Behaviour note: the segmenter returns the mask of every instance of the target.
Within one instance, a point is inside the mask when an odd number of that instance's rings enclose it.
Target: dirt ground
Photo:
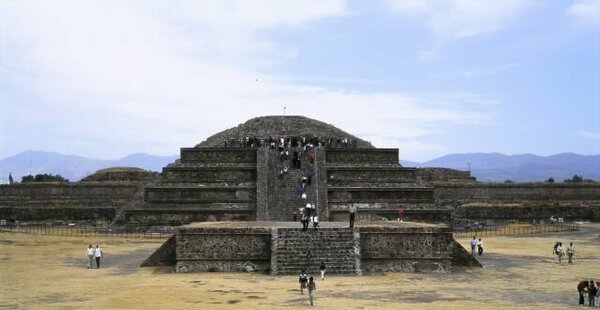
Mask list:
[[[42,235],[0,232],[0,309],[290,309],[310,307],[307,294],[300,295],[296,276],[271,277],[264,274],[218,273],[175,274],[163,268],[138,268],[139,264],[161,244],[163,240],[124,238],[62,237]],[[579,232],[551,233],[522,236],[497,236],[484,238],[486,253],[480,258],[486,268],[457,269],[451,274],[390,273],[361,276],[333,276],[317,282],[316,301],[315,308],[342,309],[563,309],[577,306],[576,284],[583,279],[600,279],[600,224],[587,224]],[[554,241],[575,242],[576,249],[575,264],[559,266],[553,263],[552,248]],[[102,269],[85,269],[85,249],[88,243],[99,244],[105,249]],[[461,237],[460,242],[466,247],[469,239]]]

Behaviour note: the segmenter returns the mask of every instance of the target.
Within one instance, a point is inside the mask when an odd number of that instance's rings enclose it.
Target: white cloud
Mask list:
[[[244,1],[205,1],[164,5],[160,2],[113,2],[51,1],[29,2],[0,2],[0,19],[2,23],[2,50],[0,62],[0,88],[1,92],[0,139],[2,155],[33,148],[98,157],[111,158],[139,151],[172,155],[182,146],[192,146],[210,135],[256,116],[281,114],[283,105],[288,106],[288,114],[301,114],[331,123],[384,147],[395,147],[394,135],[406,141],[442,131],[445,125],[488,124],[494,117],[483,108],[473,108],[474,103],[485,99],[476,95],[446,94],[363,93],[303,85],[297,81],[269,75],[258,63],[285,61],[287,48],[262,36],[262,30],[285,26],[296,31],[321,19],[342,17],[348,12],[343,1],[320,2]],[[27,131],[21,130],[27,122]]]
[[[581,0],[570,6],[567,10],[567,14],[576,20],[577,23],[584,25],[600,25],[600,1],[596,0]]]
[[[521,10],[527,6],[528,0],[479,1],[463,0],[387,0],[386,3],[396,11],[404,15],[420,18],[425,18],[428,26],[431,30],[438,38],[443,39],[462,37],[468,37],[496,31],[508,26],[513,19]],[[430,56],[423,55],[425,58]]]

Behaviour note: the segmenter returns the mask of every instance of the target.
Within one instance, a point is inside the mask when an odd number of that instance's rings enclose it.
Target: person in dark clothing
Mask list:
[[[585,301],[584,300],[584,294],[588,292],[588,285],[589,285],[588,281],[582,281],[577,285],[577,289],[579,294],[579,305],[584,305]]]
[[[304,208],[301,215],[301,220],[303,227],[303,231],[306,231],[308,227],[309,223],[309,214],[308,216],[309,211],[305,208]]]
[[[590,282],[589,280],[588,295],[588,303],[590,307],[596,306],[594,304],[596,296],[598,292],[598,288],[595,284],[593,280],[591,280]]]

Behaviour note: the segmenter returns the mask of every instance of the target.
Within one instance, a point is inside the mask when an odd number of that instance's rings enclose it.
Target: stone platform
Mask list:
[[[299,222],[228,222],[196,223],[184,226],[160,249],[149,258],[145,266],[150,266],[154,262],[161,261],[160,253],[172,253],[172,259],[161,259],[175,264],[174,268],[176,272],[239,271],[258,271],[274,275],[299,273],[301,269],[306,269],[309,274],[317,274],[320,263],[325,262],[328,274],[360,275],[364,273],[389,272],[434,272],[443,273],[452,271],[452,261],[455,245],[450,227],[441,224],[391,222],[357,222],[354,228],[350,229],[347,222],[322,222],[318,231],[311,227],[304,232]]]

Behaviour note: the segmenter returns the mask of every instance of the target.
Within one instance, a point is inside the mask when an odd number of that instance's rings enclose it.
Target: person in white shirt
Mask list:
[[[100,268],[100,261],[103,256],[102,248],[99,247],[99,245],[97,245],[94,252],[94,256],[96,261],[97,268]]]
[[[91,243],[89,246],[86,250],[87,262],[87,269],[88,269],[92,268],[93,264],[95,251]]]

